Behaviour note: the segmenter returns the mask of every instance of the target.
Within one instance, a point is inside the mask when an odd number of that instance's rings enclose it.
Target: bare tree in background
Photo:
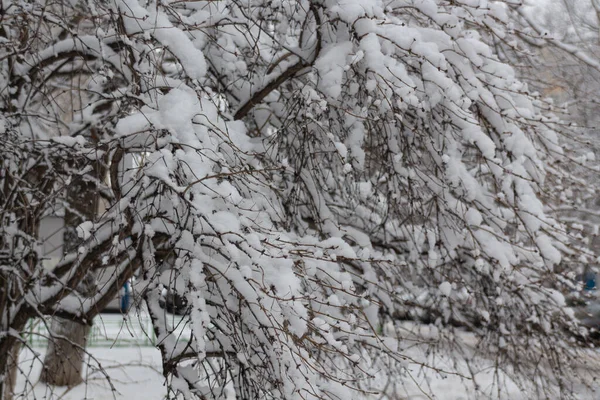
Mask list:
[[[576,250],[563,259],[562,267],[583,275],[587,275],[598,269],[597,254],[600,249],[599,233],[600,223],[599,203],[595,189],[598,173],[596,162],[600,145],[598,134],[600,123],[597,112],[600,92],[600,59],[597,55],[600,48],[600,36],[599,3],[594,0],[581,0],[573,1],[550,0],[542,2],[532,3],[530,7],[513,8],[513,18],[522,27],[514,32],[523,42],[520,47],[499,46],[504,59],[517,65],[522,79],[528,83],[530,88],[541,93],[551,101],[544,101],[544,108],[561,118],[570,130],[580,133],[578,140],[564,142],[572,163],[572,168],[577,169],[577,178],[567,182],[556,181],[555,192],[559,198],[552,208],[552,213],[565,223],[573,239],[572,245],[575,249],[590,248],[594,252],[584,257]]]

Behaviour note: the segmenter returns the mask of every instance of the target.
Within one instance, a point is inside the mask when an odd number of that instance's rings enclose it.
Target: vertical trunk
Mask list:
[[[7,238],[0,238],[0,252],[4,257],[0,262],[3,267],[0,273],[0,314],[4,323],[0,325],[0,333],[13,332],[9,335],[2,335],[0,342],[0,400],[12,400],[14,396],[16,383],[19,373],[19,357],[22,344],[17,335],[22,333],[31,315],[18,304],[18,300],[22,298],[24,294],[22,282],[29,280],[38,264],[38,257],[34,250],[35,246],[31,239],[11,237]],[[39,209],[31,208],[29,202],[22,202],[0,211],[0,227],[6,227],[16,222],[19,230],[28,234],[30,238],[36,237],[39,229]],[[46,184],[42,168],[38,166],[30,169],[24,181],[36,187],[42,194],[45,190]],[[15,183],[10,179],[6,179],[4,187],[0,188],[0,203],[4,203],[3,195],[12,191],[11,185]],[[6,215],[6,211],[12,208],[22,211],[14,218]],[[0,162],[0,170],[4,166]],[[27,199],[23,195],[21,199]]]
[[[0,338],[0,400],[12,400],[14,397],[19,370],[19,356],[22,345],[21,339],[16,336],[9,335]],[[15,332],[23,332],[30,315],[26,313],[22,312],[17,314],[14,318],[10,328],[4,327],[0,327],[0,331],[6,331],[11,330]]]
[[[54,317],[51,324],[50,340],[48,346],[40,379],[43,382],[52,385],[72,387],[82,383],[81,371],[84,363],[85,347],[90,327],[70,320]],[[98,200],[95,185],[85,181],[81,178],[72,184],[68,191],[67,195],[70,207],[65,213],[65,226],[63,251],[70,252],[78,247],[81,241],[77,234],[76,229],[78,225],[87,220],[94,221],[98,207]],[[89,272],[77,288],[78,293],[85,297],[91,297],[96,291],[96,281],[94,272]],[[102,176],[101,169],[98,164],[94,175],[97,180]]]
[[[12,400],[14,395],[16,382],[18,374],[18,360],[21,347],[20,342],[16,342],[8,353],[7,362],[4,376],[4,381],[0,385],[0,395],[1,400]]]
[[[85,346],[88,334],[90,330],[90,326],[55,317],[52,321],[52,332],[47,351],[41,376],[41,381],[51,385],[62,386],[74,386],[80,384],[82,380],[81,374],[84,362],[85,350]]]

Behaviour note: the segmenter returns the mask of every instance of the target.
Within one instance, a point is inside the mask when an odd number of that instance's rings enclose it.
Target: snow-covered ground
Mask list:
[[[149,317],[143,311],[125,317],[119,314],[101,314],[95,319],[89,340],[88,350],[89,354],[86,358],[85,383],[71,389],[50,387],[38,382],[45,351],[47,331],[44,325],[38,322],[30,326],[29,344],[31,348],[22,350],[20,358],[21,369],[18,384],[17,393],[24,393],[24,399],[98,400],[113,399],[164,399],[167,392],[161,369],[161,354],[152,344],[154,340]],[[167,315],[172,319],[171,324],[177,327],[181,317]],[[188,330],[183,326],[178,326],[181,331]]]
[[[87,369],[85,375],[87,382],[69,390],[63,387],[51,387],[38,382],[44,352],[43,348],[34,348],[35,354],[30,350],[24,350],[21,355],[21,373],[18,383],[18,393],[22,393],[26,388],[24,399],[65,400],[110,400],[114,399],[141,400],[163,400],[167,394],[164,378],[161,373],[160,352],[153,347],[115,347],[113,348],[91,348]],[[457,376],[418,372],[419,368],[414,366],[412,376],[415,381],[408,377],[406,388],[396,390],[398,397],[392,400],[408,399],[415,400],[433,399],[448,400],[468,400],[483,399],[482,394],[473,392],[472,385]],[[509,390],[503,393],[502,398],[514,400],[529,399],[527,395],[522,394],[513,386],[509,386]],[[481,374],[479,382],[483,384],[487,381],[491,383],[493,378],[491,372],[486,376]],[[581,399],[594,399],[598,397],[581,396]],[[104,368],[104,372],[98,371],[98,363]],[[433,393],[432,398],[424,393]],[[418,386],[422,387],[423,393],[419,390]]]
[[[23,399],[100,400],[124,399],[133,400],[163,400],[167,394],[161,370],[160,352],[154,347],[117,347],[113,348],[103,347],[89,349],[88,365],[85,372],[85,383],[70,389],[63,387],[52,387],[38,382],[45,348],[37,348],[21,351],[21,372],[18,382],[17,394],[24,393]],[[98,365],[103,367],[103,373],[99,370]]]
[[[54,388],[38,382],[44,352],[43,348],[34,348],[35,354],[30,350],[24,350],[21,355],[22,372],[19,380],[17,393],[21,393],[26,389],[24,399],[65,400],[110,400],[114,399],[141,400],[163,400],[167,394],[164,378],[161,373],[160,352],[153,347],[114,347],[112,348],[91,348],[86,373],[86,382],[69,390],[63,387]],[[407,379],[407,387],[397,391],[398,399],[424,400],[430,398],[419,390],[416,383],[422,386],[424,392],[431,392],[435,394],[435,399],[448,400],[456,400],[479,399],[481,395],[473,392],[459,377],[450,375],[444,376],[428,373],[427,377],[415,367],[412,374],[416,382]],[[520,395],[516,390],[505,393],[508,399],[527,399],[527,396]],[[98,362],[104,369],[104,373],[98,370]]]
[[[84,374],[86,383],[70,389],[50,387],[38,382],[45,349],[43,342],[32,340],[32,348],[22,350],[20,362],[21,369],[16,392],[24,394],[20,399],[69,400],[95,400],[126,399],[163,400],[167,394],[164,377],[162,375],[160,353],[144,335],[148,330],[147,319],[143,315],[125,319],[120,315],[101,315],[95,323],[94,337],[91,344]],[[409,365],[410,375],[405,378],[406,386],[395,391],[397,396],[388,400],[410,399],[415,400],[432,399],[449,400],[477,400],[487,398],[496,398],[516,400],[536,398],[520,392],[516,386],[507,381],[505,390],[499,394],[497,391],[489,392],[495,378],[493,370],[482,369],[475,375],[480,391],[475,392],[471,381],[455,374],[438,373],[414,363]],[[453,357],[441,355],[435,362],[436,367],[443,371],[466,371],[466,365],[462,362],[454,362]],[[417,346],[403,353],[416,360],[428,360]],[[593,394],[582,389],[578,395],[581,400],[599,399],[600,395]],[[185,326],[180,328],[185,336],[186,330]],[[600,366],[600,356],[594,364]],[[181,318],[171,316],[175,322]],[[490,393],[489,397],[483,393]]]

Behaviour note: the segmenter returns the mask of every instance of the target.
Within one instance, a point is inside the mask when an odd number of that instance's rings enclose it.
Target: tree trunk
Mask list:
[[[90,326],[69,320],[53,317],[51,325],[50,340],[48,346],[40,379],[43,382],[52,385],[72,387],[82,383],[81,373],[85,354],[85,347]],[[67,194],[70,207],[65,213],[65,225],[63,251],[67,253],[77,249],[82,240],[78,235],[76,229],[78,225],[87,220],[94,221],[98,207],[98,198],[94,184],[80,179],[72,183]],[[90,271],[77,288],[77,292],[84,297],[92,297],[96,291],[96,274]],[[96,179],[100,179],[103,175],[101,166],[97,165],[94,174]]]
[[[18,374],[18,363],[19,355],[21,347],[20,342],[16,342],[8,353],[8,358],[6,368],[6,372],[4,381],[0,385],[0,396],[3,392],[2,400],[12,400],[14,395],[16,382]]]
[[[40,380],[45,383],[58,386],[74,386],[82,383],[82,379],[81,374],[84,362],[85,347],[90,329],[90,325],[86,325],[56,317],[52,321],[52,332],[49,343]]]

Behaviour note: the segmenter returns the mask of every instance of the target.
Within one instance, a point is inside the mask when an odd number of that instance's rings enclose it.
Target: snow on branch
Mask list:
[[[570,134],[548,113],[491,44],[511,28],[504,3],[483,1],[262,1],[141,2],[126,0],[114,2],[93,1],[56,9],[51,20],[16,6],[40,28],[16,54],[0,46],[0,126],[8,134],[0,139],[0,353],[14,348],[29,319],[49,313],[88,323],[130,278],[150,315],[170,392],[188,398],[217,399],[230,389],[241,399],[350,399],[390,395],[411,379],[411,366],[470,378],[482,396],[502,391],[500,379],[492,389],[478,387],[478,371],[440,367],[435,354],[449,348],[467,364],[473,356],[492,361],[498,373],[525,392],[572,397],[575,364],[578,349],[570,344],[588,338],[564,298],[571,286],[569,261],[592,254],[583,246],[576,250],[557,210],[564,206],[552,188],[578,179],[564,145]],[[57,265],[47,267],[39,250],[38,227],[43,215],[64,213],[68,241]],[[192,336],[181,339],[167,314],[167,298],[177,303]],[[23,32],[7,27],[0,42],[16,44]],[[110,275],[105,287],[89,284],[104,274]],[[479,344],[465,351],[467,331]],[[415,339],[426,351],[423,357],[414,356]],[[11,368],[0,358],[0,376]]]

